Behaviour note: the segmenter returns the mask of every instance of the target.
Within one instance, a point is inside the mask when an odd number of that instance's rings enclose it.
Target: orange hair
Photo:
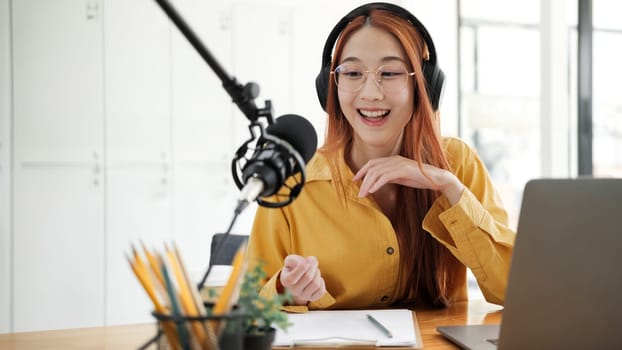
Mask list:
[[[447,249],[422,228],[423,218],[439,195],[438,191],[398,186],[397,203],[404,203],[396,208],[397,212],[393,223],[401,251],[401,264],[405,281],[401,288],[401,296],[396,304],[410,305],[421,302],[434,306],[446,306],[451,302],[450,298],[456,288],[455,278],[449,271],[459,262]],[[413,114],[405,127],[400,156],[416,160],[423,172],[423,163],[449,170],[450,166],[442,146],[434,112],[425,88],[418,88],[425,86],[422,69],[422,55],[426,50],[423,39],[414,26],[404,19],[390,12],[381,10],[372,10],[367,18],[360,16],[351,21],[342,32],[335,46],[331,70],[338,66],[344,45],[352,34],[364,26],[369,25],[382,29],[393,35],[401,43],[411,67],[416,73],[411,81],[415,88]],[[319,151],[326,155],[329,160],[336,188],[345,195],[345,187],[337,165],[339,161],[336,157],[340,154],[339,150],[344,149],[344,156],[350,151],[353,138],[353,131],[339,105],[335,80],[329,79],[327,102],[328,122],[324,144]]]

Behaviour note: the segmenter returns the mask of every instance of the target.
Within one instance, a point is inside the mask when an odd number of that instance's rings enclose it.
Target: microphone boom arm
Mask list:
[[[236,81],[235,77],[232,78],[228,75],[190,27],[183,19],[174,7],[166,0],[155,0],[169,18],[177,27],[189,42],[219,78],[222,82],[222,86],[245,116],[253,123],[257,122],[258,118],[265,117],[270,125],[273,123],[271,102],[266,99],[264,108],[258,108],[253,100],[259,95],[259,85],[253,82],[250,82],[243,86]]]

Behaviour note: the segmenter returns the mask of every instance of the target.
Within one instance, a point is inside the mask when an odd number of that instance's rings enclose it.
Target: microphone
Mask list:
[[[311,159],[317,147],[317,135],[311,123],[303,117],[292,114],[288,114],[277,118],[274,123],[268,126],[257,142],[256,148],[250,158],[246,158],[248,140],[238,151],[232,163],[232,170],[236,184],[241,190],[236,209],[236,213],[240,213],[251,202],[256,200],[260,205],[273,208],[281,207],[290,203],[298,196],[304,184],[306,162]],[[259,198],[272,196],[276,194],[277,201],[265,199]],[[292,184],[286,184],[286,180],[294,175],[299,175],[292,177]]]

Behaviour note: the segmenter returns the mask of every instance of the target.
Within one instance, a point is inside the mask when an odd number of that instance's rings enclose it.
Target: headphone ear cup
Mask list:
[[[426,91],[427,93],[434,111],[438,110],[444,84],[445,76],[444,72],[440,69],[438,65],[431,64],[427,61],[424,61],[423,67],[423,74],[426,81]]]
[[[319,101],[322,108],[326,111],[327,98],[328,90],[330,75],[330,64],[323,67],[319,73],[316,78],[316,90]]]

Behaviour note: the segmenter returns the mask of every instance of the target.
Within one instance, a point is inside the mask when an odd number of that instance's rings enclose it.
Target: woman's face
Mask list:
[[[369,74],[365,73],[363,85],[358,91],[351,92],[338,87],[338,96],[341,109],[354,131],[354,147],[371,147],[393,153],[399,151],[403,136],[403,130],[413,114],[413,106],[414,90],[412,82],[413,77],[407,77],[407,83],[400,89],[389,91],[383,87],[388,81],[379,84],[375,80],[375,73],[380,66],[403,67],[405,72],[410,72],[407,58],[399,42],[394,36],[383,30],[372,26],[365,26],[351,35],[344,47],[341,56],[340,65],[357,65],[364,71],[369,71]],[[391,75],[391,71],[382,75]]]

